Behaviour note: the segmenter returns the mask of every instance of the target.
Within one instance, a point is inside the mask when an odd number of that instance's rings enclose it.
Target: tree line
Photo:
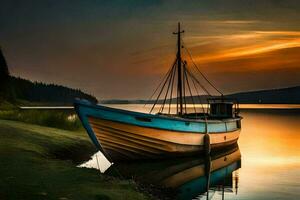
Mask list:
[[[75,98],[81,98],[86,99],[94,103],[97,103],[97,99],[93,96],[85,93],[78,89],[74,89],[54,84],[47,84],[40,82],[34,82],[18,77],[10,76],[7,63],[0,48],[0,100],[3,99],[10,101],[15,101],[18,99],[33,102],[49,103],[54,104],[52,103],[59,104],[72,104]]]

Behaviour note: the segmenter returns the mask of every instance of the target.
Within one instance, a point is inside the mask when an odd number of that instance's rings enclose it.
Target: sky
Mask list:
[[[300,85],[300,0],[200,0],[144,0],[121,0],[117,1],[91,0],[81,1],[53,0],[33,1],[1,0],[0,15],[0,45],[5,55],[12,75],[21,77],[35,81],[60,84],[74,88],[78,88],[95,96],[100,100],[109,99],[147,99],[152,93],[164,75],[172,65],[176,55],[176,36],[171,33],[177,29],[177,23],[180,22],[185,32],[183,36],[184,45],[189,50],[200,69],[216,87],[226,94],[242,91],[256,90],[286,87]],[[183,54],[189,65],[191,62],[187,56]]]

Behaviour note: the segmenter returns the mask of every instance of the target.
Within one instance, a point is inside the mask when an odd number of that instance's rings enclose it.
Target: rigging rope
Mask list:
[[[176,73],[175,75],[177,69],[177,65],[175,65],[174,70],[173,79],[172,80],[171,89],[170,96],[169,105],[168,114],[170,114],[171,109],[171,105],[173,96],[172,95],[173,91],[173,87],[175,78]]]
[[[205,94],[206,93],[210,96],[212,96],[210,93],[199,81],[190,71],[188,71],[189,75],[197,82],[195,83],[199,83],[198,84],[203,90],[204,92],[205,90]]]
[[[187,113],[186,101],[186,97],[185,88],[186,87],[185,84],[185,75],[187,74],[183,73],[183,87],[184,99],[184,103],[185,113]],[[183,70],[185,67],[185,62],[182,62],[183,66]]]
[[[174,64],[172,67],[170,81],[169,79],[168,85],[164,99],[163,103],[159,111],[160,112],[162,113],[164,109],[165,104],[169,91],[169,90],[173,76],[174,72],[174,67],[175,69]]]
[[[198,90],[196,86],[196,84],[194,80],[195,79],[191,79],[196,92],[199,102],[201,105],[203,113],[205,116],[205,111],[202,101],[200,97],[200,92],[199,94]],[[187,67],[186,69],[187,73],[190,73]]]
[[[150,114],[152,112],[154,108],[157,103],[162,92],[163,91],[166,84],[170,76],[172,69],[173,71],[174,66],[176,63],[176,61],[169,71],[167,75],[167,76],[166,80],[165,80],[163,85],[157,97],[157,98],[150,111]]]
[[[190,58],[194,66],[200,74],[207,82],[207,84],[208,82],[210,86],[211,85],[217,92],[223,96],[223,93],[212,84],[202,72],[201,72],[196,64],[193,59],[191,54],[187,48],[186,49],[186,45],[183,45],[183,46]],[[183,41],[182,42],[183,44]]]
[[[177,64],[178,60],[177,56],[172,66],[167,73],[163,78],[154,92],[145,104],[144,107],[150,102],[155,94],[159,91],[158,95],[150,111],[151,114],[155,107],[160,101],[160,95],[165,94],[163,99],[162,104],[159,108],[158,112],[163,113],[169,95],[169,103],[168,114],[170,114],[173,97],[173,92],[175,81],[175,76],[178,80],[178,75],[176,76],[176,71],[178,68]],[[186,61],[183,61],[182,64],[183,71],[182,76],[183,80],[182,84],[183,88],[183,97],[182,101],[184,102],[184,110],[187,114],[187,102],[186,89],[188,89],[192,102],[196,116],[197,118],[197,111],[193,94],[190,86],[189,79],[191,80],[195,89],[196,94],[202,107],[203,112],[205,116],[205,110],[201,99],[200,94],[196,85],[198,84],[201,88],[207,95],[212,96],[208,90],[205,87],[197,78],[187,67]],[[194,61],[191,54],[187,48],[183,46],[189,57],[192,63],[194,68],[196,69],[196,74],[198,72],[207,83],[216,91],[223,96],[223,93],[214,86],[200,70]],[[177,87],[176,96],[176,114],[178,114],[179,103],[179,99],[178,92],[179,88]],[[171,89],[170,94],[168,93]],[[167,83],[167,88],[166,86]]]
[[[150,97],[146,102],[144,105],[144,107],[148,104],[149,104],[155,94],[160,87],[162,83],[163,83],[165,79],[168,75],[172,69],[172,67],[171,67],[160,82],[159,84],[153,93]],[[173,65],[176,64],[176,58],[175,60]]]
[[[191,95],[192,102],[194,109],[194,110],[197,116],[197,113],[194,100],[190,87],[189,83],[186,69],[185,64],[183,70],[184,68],[184,72],[186,80],[190,95]]]

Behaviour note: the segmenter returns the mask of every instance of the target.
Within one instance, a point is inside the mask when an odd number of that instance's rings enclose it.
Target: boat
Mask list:
[[[161,193],[166,193],[166,195],[175,195],[174,199],[207,199],[204,197],[209,197],[213,196],[215,192],[222,193],[222,197],[225,192],[230,193],[237,192],[238,188],[238,176],[234,172],[240,168],[241,168],[241,154],[238,145],[222,150],[206,156],[190,157],[185,157],[176,159],[170,159],[141,162],[123,162],[113,165],[106,173],[112,176],[120,176],[120,173],[124,179],[133,179],[140,184],[148,186],[150,185],[156,190],[161,190]]]
[[[238,103],[231,99],[226,99],[221,91],[215,87],[199,69],[182,40],[180,35],[184,32],[180,27],[180,23],[178,23],[178,31],[173,33],[177,35],[177,53],[174,63],[148,101],[151,105],[149,113],[135,112],[91,103],[83,99],[76,99],[74,103],[74,107],[77,114],[93,143],[111,162],[122,160],[153,159],[194,155],[203,152],[208,152],[231,145],[236,143],[239,137],[241,126],[241,116],[239,116],[239,110]],[[183,47],[190,59],[189,64],[186,60],[182,59],[182,51]],[[205,105],[199,93],[204,92],[207,97],[207,102]],[[200,102],[202,106],[199,109],[195,104]],[[211,90],[213,90],[219,95],[213,95]],[[210,91],[206,88],[210,86]],[[188,106],[193,104],[193,108]],[[152,98],[156,95],[155,99]]]

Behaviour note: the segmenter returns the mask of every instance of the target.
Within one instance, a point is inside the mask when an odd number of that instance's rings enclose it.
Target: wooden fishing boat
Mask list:
[[[163,158],[167,157],[197,154],[201,151],[219,148],[230,145],[237,142],[241,127],[241,118],[238,114],[238,104],[230,100],[224,98],[222,93],[208,80],[193,61],[191,56],[186,48],[187,52],[193,64],[191,70],[185,60],[182,59],[181,50],[184,46],[181,41],[181,35],[183,32],[178,23],[178,31],[173,34],[177,34],[177,56],[172,66],[150,99],[153,104],[149,113],[143,113],[107,107],[107,106],[93,104],[85,100],[75,100],[74,107],[88,134],[95,145],[110,161],[135,159]],[[208,100],[208,107],[201,106],[201,111],[197,110],[195,104],[202,101],[199,91],[200,87],[208,96],[215,97]],[[216,98],[201,82],[197,76],[200,76],[211,88],[220,93],[220,97]],[[189,112],[188,105],[190,101],[194,106],[192,112]],[[175,100],[176,110],[173,112],[172,106]],[[153,95],[157,93],[157,98],[152,100]],[[194,88],[190,87],[193,82]],[[196,75],[192,70],[196,71]]]

